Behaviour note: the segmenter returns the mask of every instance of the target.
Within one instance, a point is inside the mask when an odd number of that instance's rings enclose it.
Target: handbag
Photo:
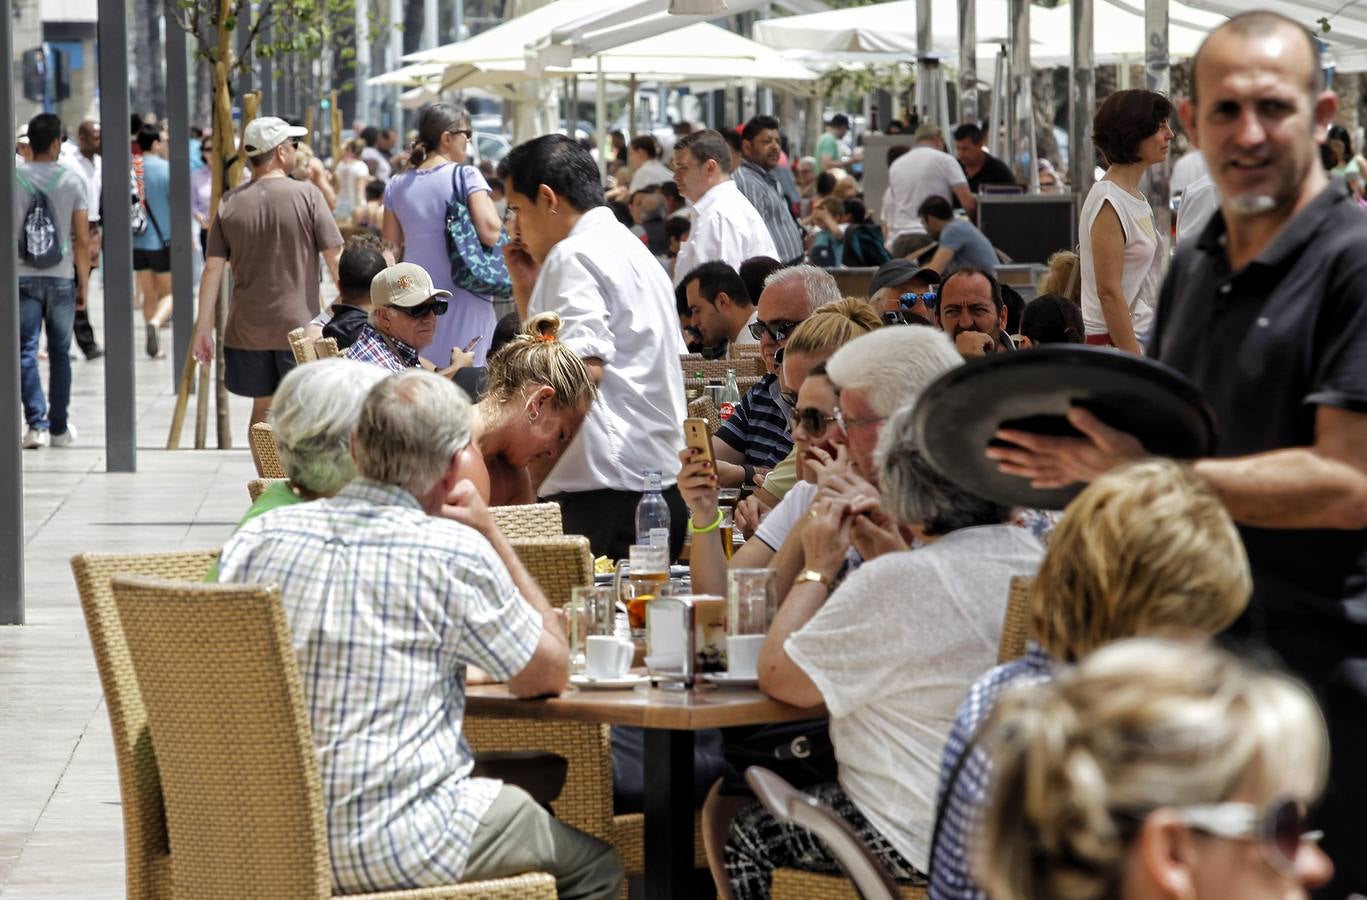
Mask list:
[[[726,768],[723,773],[723,793],[735,795],[750,792],[743,773],[751,766],[761,766],[778,774],[795,787],[801,788],[836,781],[838,767],[826,720],[822,719],[752,726],[732,727],[723,730]]]
[[[452,280],[455,285],[470,292],[487,297],[509,297],[512,293],[511,281],[501,250],[508,240],[507,232],[502,230],[496,243],[491,249],[482,243],[466,202],[465,173],[466,166],[457,164],[452,179],[452,194],[446,205],[445,234]]]

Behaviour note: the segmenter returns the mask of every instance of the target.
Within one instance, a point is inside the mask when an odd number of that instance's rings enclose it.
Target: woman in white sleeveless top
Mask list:
[[[1168,123],[1172,108],[1166,97],[1152,91],[1137,89],[1114,92],[1102,103],[1093,120],[1093,141],[1110,166],[1104,177],[1093,186],[1084,203],[1079,226],[1082,309],[1088,344],[1110,345],[1139,355],[1152,324],[1167,255],[1167,237],[1157,231],[1151,207],[1138,186],[1148,167],[1164,162],[1173,133]]]

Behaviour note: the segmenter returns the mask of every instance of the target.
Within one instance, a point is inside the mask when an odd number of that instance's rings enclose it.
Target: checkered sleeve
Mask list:
[[[542,627],[541,616],[518,591],[506,567],[489,545],[484,544],[461,570],[453,574],[452,584],[458,591],[460,635],[456,647],[457,658],[464,663],[476,665],[502,681],[515,676],[530,662],[538,644]]]

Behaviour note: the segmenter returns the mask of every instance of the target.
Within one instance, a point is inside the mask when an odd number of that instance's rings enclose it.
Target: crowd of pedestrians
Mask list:
[[[280,584],[320,758],[334,880],[339,891],[377,891],[536,869],[554,874],[561,897],[616,897],[624,872],[612,848],[557,821],[518,787],[473,776],[474,759],[461,731],[468,682],[498,679],[520,698],[563,691],[570,667],[564,627],[487,509],[540,499],[560,504],[565,532],[587,536],[595,554],[621,560],[638,538],[634,514],[647,486],[662,492],[672,560],[686,541],[693,590],[722,594],[730,568],[772,567],[781,600],[759,653],[758,688],[772,698],[830,716],[797,727],[827,753],[804,768],[802,787],[841,817],[895,878],[942,898],[1343,896],[1367,890],[1361,855],[1367,672],[1367,309],[1359,249],[1367,222],[1343,179],[1357,161],[1342,134],[1328,172],[1317,146],[1336,110],[1309,33],[1276,13],[1246,13],[1213,30],[1194,59],[1192,97],[1174,110],[1204,158],[1215,203],[1172,257],[1139,187],[1147,169],[1167,159],[1174,105],[1149,90],[1116,91],[1098,108],[1093,135],[1107,170],[1082,203],[1078,250],[1059,254],[1030,304],[997,278],[998,253],[970,219],[982,188],[1018,180],[970,122],[952,131],[953,155],[937,125],[906,123],[877,216],[868,213],[845,115],[833,115],[811,157],[789,158],[779,120],[760,114],[729,133],[681,125],[667,151],[653,136],[621,137],[604,167],[574,138],[547,134],[517,145],[493,168],[468,165],[471,121],[457,106],[428,104],[403,149],[393,131],[360,127],[331,172],[307,153],[305,129],[269,115],[250,122],[242,140],[252,176],[210,212],[196,181],[195,216],[208,235],[193,353],[210,360],[218,285],[231,269],[232,295],[223,341],[229,390],[253,398],[252,420],[272,423],[289,478],[256,504],[222,552],[219,579]],[[1213,458],[1167,461],[1080,408],[1068,413],[1075,438],[1004,429],[984,452],[1004,472],[1045,488],[1088,483],[1063,514],[1004,506],[941,474],[926,457],[913,412],[942,376],[985,355],[1084,341],[1157,358],[1196,383],[1221,424]],[[82,124],[71,164],[60,164],[61,122],[42,115],[28,123],[18,202],[25,447],[70,445],[68,344],[98,251],[89,180],[98,177],[99,126]],[[757,750],[757,734],[730,730],[701,741],[696,768],[708,860],[721,897],[766,898],[776,868],[840,871],[829,849],[755,803],[727,766]],[[163,134],[139,127],[138,202],[147,218],[134,250],[150,355],[166,313]],[[685,388],[680,356],[691,350],[764,368],[704,449],[684,446]],[[1027,655],[995,665],[1010,583],[1033,576]],[[346,358],[296,366],[285,335],[299,326],[336,339]],[[613,736],[620,808],[641,780],[641,751],[624,730]],[[869,269],[865,296],[845,296],[818,249]],[[721,490],[741,487],[739,548],[723,547]],[[47,328],[51,396],[42,393],[36,351]],[[1265,655],[1305,684],[1251,668]],[[320,308],[324,267],[340,295]]]

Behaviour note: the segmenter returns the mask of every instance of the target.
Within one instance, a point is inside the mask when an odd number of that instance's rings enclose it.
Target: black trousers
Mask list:
[[[635,512],[642,492],[606,490],[564,493],[541,498],[561,506],[565,534],[579,534],[588,537],[594,556],[606,556],[614,560],[627,558],[630,546],[635,543]],[[676,486],[662,491],[670,512],[670,559],[677,559],[683,545],[688,513],[687,507]]]

